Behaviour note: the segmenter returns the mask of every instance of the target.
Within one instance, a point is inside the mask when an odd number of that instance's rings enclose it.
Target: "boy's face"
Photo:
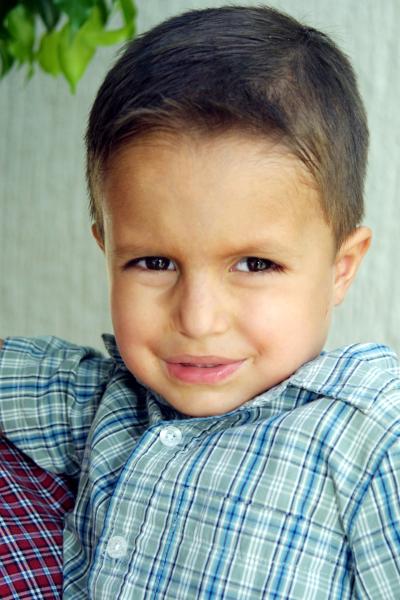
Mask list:
[[[341,300],[348,285],[345,281],[348,262],[336,255],[333,235],[322,214],[316,190],[300,163],[282,147],[253,139],[238,132],[209,138],[159,134],[125,147],[113,157],[104,181],[104,244],[110,280],[112,318],[118,347],[128,369],[182,413],[192,416],[206,416],[229,412],[256,395],[280,382],[321,351],[328,332],[332,307]]]

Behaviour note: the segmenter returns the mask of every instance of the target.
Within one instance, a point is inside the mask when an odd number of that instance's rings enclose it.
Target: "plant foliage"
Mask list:
[[[72,92],[75,91],[77,83],[85,71],[98,46],[118,44],[134,36],[135,30],[136,7],[133,0],[0,0],[0,78],[5,76],[14,66],[28,65],[28,75],[32,75],[36,64],[48,74],[55,76],[63,75],[69,83]],[[111,30],[106,27],[114,13],[119,13],[121,17],[121,26]]]

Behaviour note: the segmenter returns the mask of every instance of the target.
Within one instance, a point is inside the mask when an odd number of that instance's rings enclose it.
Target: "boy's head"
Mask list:
[[[350,232],[360,223],[363,212],[363,185],[366,167],[368,136],[366,118],[351,65],[330,39],[316,30],[304,27],[295,20],[270,8],[227,7],[189,12],[166,21],[132,42],[109,73],[100,89],[92,110],[87,134],[88,168],[92,215],[101,230],[102,223],[101,187],[108,160],[120,146],[153,130],[198,131],[207,135],[233,129],[280,141],[309,168],[319,188],[321,204],[325,215],[333,230],[338,247]]]
[[[182,412],[194,416],[224,413],[284,379],[322,349],[328,330],[332,306],[341,301],[369,244],[369,231],[358,227],[363,211],[363,189],[368,135],[364,112],[350,64],[328,38],[269,8],[230,8],[191,12],[166,22],[130,44],[103,84],[92,109],[87,136],[89,185],[95,236],[106,252],[110,276],[113,323],[119,348],[128,368]]]

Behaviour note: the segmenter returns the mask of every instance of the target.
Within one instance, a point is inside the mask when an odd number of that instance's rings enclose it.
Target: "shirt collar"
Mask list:
[[[109,355],[118,365],[126,369],[125,363],[124,363],[122,358],[119,352],[114,335],[105,333],[101,336],[105,347]]]
[[[347,402],[366,413],[377,397],[384,390],[395,387],[400,388],[400,369],[397,355],[386,345],[368,343],[370,344],[355,344],[327,352],[322,352],[318,357],[303,365],[288,379],[244,404],[243,407],[266,405],[282,396],[289,387],[300,392],[304,390],[315,396],[330,397]],[[102,334],[103,342],[111,358],[123,369],[127,369],[120,355],[114,336],[110,334]],[[158,402],[168,405],[165,400],[153,392]],[[311,400],[308,393],[306,401]],[[296,404],[300,401],[298,397]]]
[[[329,397],[342,400],[356,407],[363,412],[367,412],[382,391],[400,387],[400,372],[398,359],[396,355],[389,347],[378,344],[355,344],[332,351],[321,353],[317,358],[302,366],[288,381],[288,385],[307,390],[319,396]]]

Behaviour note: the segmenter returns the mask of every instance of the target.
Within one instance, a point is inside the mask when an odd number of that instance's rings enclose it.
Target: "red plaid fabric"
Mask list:
[[[73,495],[64,479],[42,470],[4,439],[0,437],[0,600],[53,600],[62,597],[62,541],[63,521],[64,513],[73,507]]]

